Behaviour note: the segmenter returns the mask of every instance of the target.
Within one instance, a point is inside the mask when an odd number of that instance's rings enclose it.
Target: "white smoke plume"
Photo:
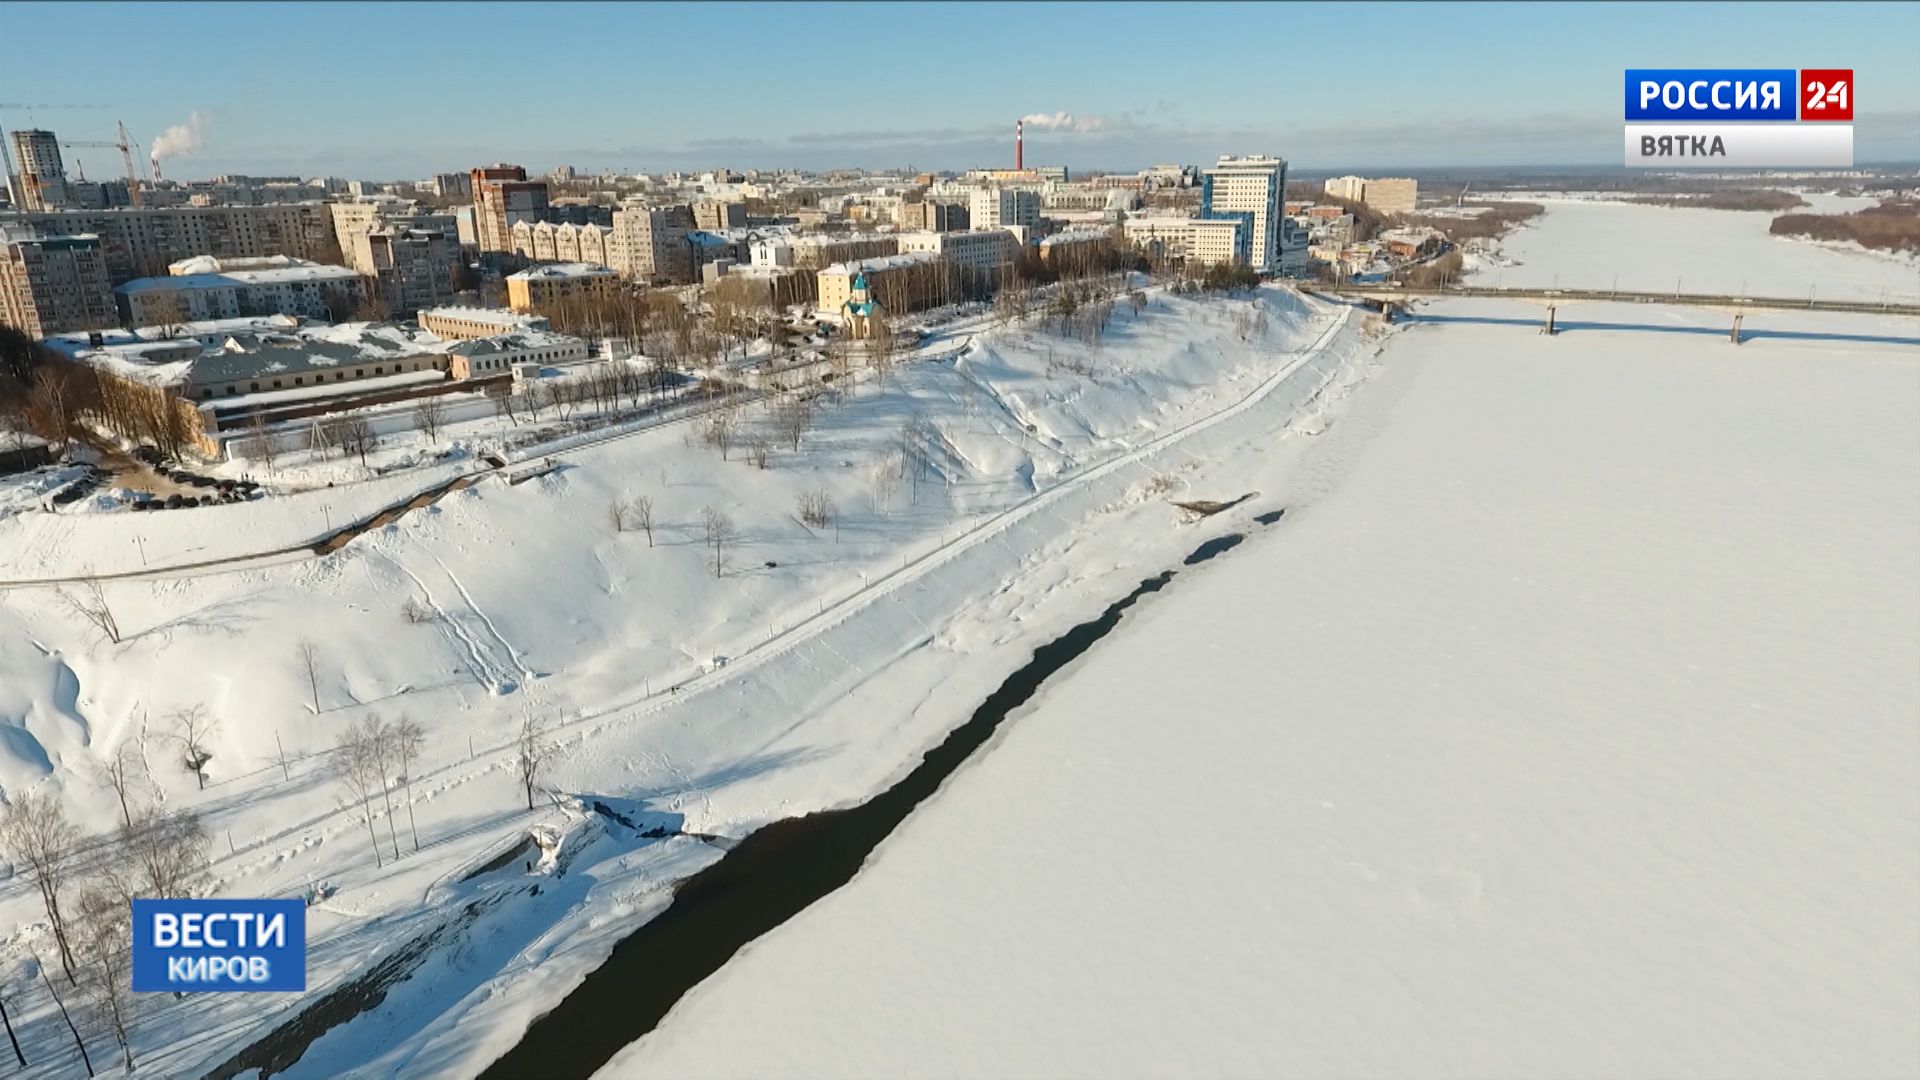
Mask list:
[[[206,120],[197,110],[192,112],[185,124],[171,126],[153,140],[150,155],[154,162],[197,152],[204,145],[206,132]]]
[[[1075,132],[1092,132],[1102,130],[1108,121],[1103,116],[1077,116],[1065,111],[1058,111],[1051,114],[1031,114],[1021,118],[1024,124],[1043,130],[1063,130]]]

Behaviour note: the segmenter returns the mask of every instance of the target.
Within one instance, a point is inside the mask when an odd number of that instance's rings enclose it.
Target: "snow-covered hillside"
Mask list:
[[[718,854],[698,841],[611,837],[567,800],[529,814],[508,763],[520,718],[538,715],[561,745],[545,782],[562,793],[592,793],[692,832],[738,835],[772,819],[864,798],[943,732],[949,713],[865,696],[875,679],[934,670],[955,654],[1016,655],[1053,621],[1085,615],[1074,581],[1116,573],[1141,543],[1180,544],[1175,514],[1142,486],[1164,474],[1178,494],[1201,429],[1257,402],[1284,427],[1360,345],[1337,312],[1272,289],[1255,301],[1157,297],[1137,319],[1122,310],[1097,349],[1032,326],[983,332],[959,361],[908,365],[823,407],[798,451],[777,445],[766,470],[700,445],[688,423],[561,455],[559,470],[514,486],[497,476],[415,512],[327,557],[225,573],[104,583],[125,640],[106,643],[48,587],[0,592],[0,786],[56,793],[89,832],[109,830],[118,813],[93,776],[95,765],[132,745],[151,799],[202,811],[215,834],[217,890],[228,895],[299,895],[324,882],[334,895],[312,911],[309,993],[298,999],[149,1001],[135,1034],[137,1055],[167,1073],[209,1066],[495,882],[459,880],[541,821],[566,833],[572,887],[507,901],[480,960],[457,950],[458,971],[410,981],[377,1013],[320,1040],[293,1074],[433,1075],[505,1050],[527,1018],[580,975],[666,884]],[[21,515],[6,525],[33,545],[24,566],[138,570],[141,546],[112,527],[166,529],[227,514],[203,545],[261,549],[309,527],[297,498],[169,515]],[[370,711],[422,720],[431,735],[412,782],[422,850],[415,855],[401,811],[398,863],[376,872],[364,826],[324,766],[340,730]],[[179,763],[171,716],[199,704],[219,721],[204,793]],[[21,962],[5,987],[42,1059],[58,1055],[53,1008]],[[0,891],[16,959],[48,949],[38,899],[23,876]],[[1148,523],[1054,562],[1039,557],[1114,512]],[[716,578],[700,521],[706,506],[725,509],[736,525],[725,574]],[[609,505],[633,494],[654,498],[655,535],[613,529]],[[810,528],[797,519],[798,496],[821,489],[838,505],[838,527]],[[930,638],[928,626],[990,609],[978,643]],[[993,676],[984,668],[942,688],[963,695]],[[296,653],[302,640],[316,649],[317,692]],[[988,600],[1028,571],[1036,578],[998,602]],[[746,427],[773,433],[757,409]]]
[[[1265,496],[1236,514],[1249,542],[1176,580],[1046,690],[882,845],[855,881],[754,943],[602,1072],[604,1077],[955,1076],[1913,1076],[1920,1062],[1920,454],[1920,362],[1910,322],[1817,319],[1796,329],[1856,336],[1726,343],[1709,313],[1660,312],[1680,333],[1573,331],[1552,339],[1499,323],[1508,306],[1454,301],[1430,309],[1457,322],[1410,327],[1386,351],[1386,366],[1302,462],[1252,452],[1215,459]],[[1293,509],[1268,529],[1249,518],[1276,503]],[[1639,307],[1595,318],[1645,322]]]

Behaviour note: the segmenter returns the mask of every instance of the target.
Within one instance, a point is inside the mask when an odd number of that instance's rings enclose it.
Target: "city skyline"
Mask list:
[[[638,172],[715,168],[965,168],[1011,161],[1013,121],[1025,116],[1028,162],[1126,170],[1162,161],[1199,162],[1227,152],[1281,152],[1304,174],[1350,169],[1608,165],[1617,162],[1621,56],[1643,66],[1853,66],[1860,86],[1857,157],[1862,163],[1920,160],[1920,75],[1900,45],[1920,35],[1920,6],[1830,5],[1803,25],[1741,18],[1727,5],[1546,7],[1353,5],[1299,9],[1245,5],[863,5],[830,19],[811,6],[599,4],[485,7],[485,20],[453,19],[451,6],[171,5],[70,6],[0,8],[0,33],[47,47],[15,53],[0,100],[100,108],[5,111],[6,128],[48,127],[66,141],[109,141],[117,119],[146,147],[172,129],[166,175],[189,180],[223,173],[419,177],[504,159],[543,173],[557,166]],[[1260,94],[1245,62],[1222,62],[1220,30],[1240,41],[1270,41],[1272,94]],[[96,65],[71,62],[102,19],[141,48]],[[999,30],[993,42],[941,43],[934,31],[973,19]],[[70,162],[103,179],[121,172],[112,150],[69,150]],[[221,40],[299,41],[300,47],[232,57]],[[219,19],[224,34],[205,35],[205,19]]]

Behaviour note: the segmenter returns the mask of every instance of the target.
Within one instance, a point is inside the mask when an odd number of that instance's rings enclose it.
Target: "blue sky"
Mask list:
[[[506,159],[543,172],[558,164],[631,170],[853,165],[957,168],[1010,161],[1012,121],[1024,115],[1072,116],[1059,126],[1028,123],[1028,162],[1097,169],[1209,160],[1223,152],[1277,152],[1302,173],[1391,166],[1618,164],[1624,67],[1853,67],[1857,72],[1856,156],[1860,161],[1920,159],[1920,4],[1313,4],[574,4],[551,2],[408,4],[0,4],[0,102],[104,104],[102,109],[0,112],[5,127],[49,126],[68,139],[108,139],[118,118],[142,144],[199,113],[198,138],[166,170],[183,178],[234,172],[400,179]],[[119,172],[112,150],[72,151],[94,176]]]

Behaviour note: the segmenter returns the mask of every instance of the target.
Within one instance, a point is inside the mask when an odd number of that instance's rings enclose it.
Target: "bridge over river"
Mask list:
[[[1310,287],[1307,291],[1327,296],[1361,300],[1391,319],[1396,311],[1405,309],[1410,300],[1426,298],[1469,298],[1514,300],[1546,306],[1542,333],[1555,334],[1557,309],[1566,304],[1589,302],[1699,307],[1725,311],[1733,316],[1730,339],[1738,345],[1745,313],[1757,311],[1812,311],[1920,317],[1920,304],[1877,301],[1773,297],[1673,292],[1465,286],[1415,286],[1386,283],[1347,283],[1338,285]]]

